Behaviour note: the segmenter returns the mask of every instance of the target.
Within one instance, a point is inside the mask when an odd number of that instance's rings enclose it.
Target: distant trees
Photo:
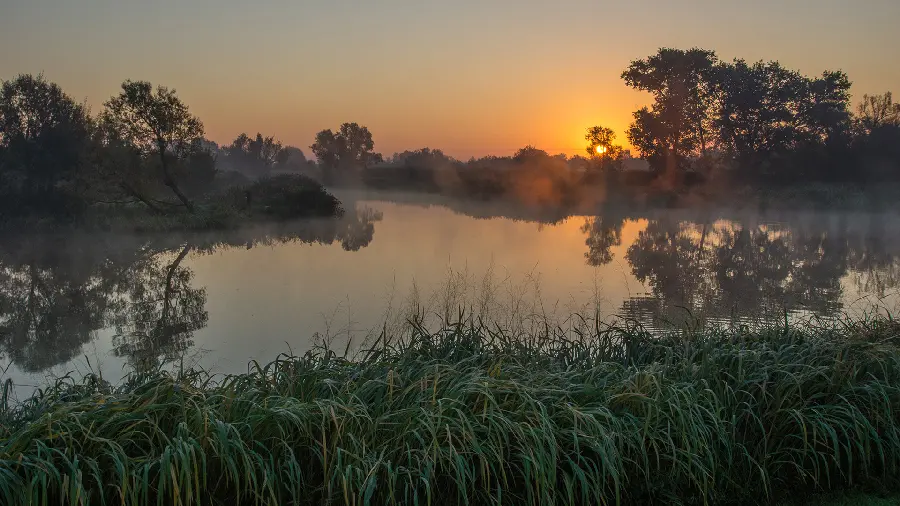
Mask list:
[[[204,194],[248,186],[250,178],[291,171],[332,183],[356,180],[389,188],[405,177],[408,186],[437,192],[456,187],[462,193],[486,196],[514,192],[557,199],[576,186],[598,181],[596,168],[620,166],[624,151],[615,144],[615,131],[596,125],[585,132],[588,158],[570,159],[528,146],[507,157],[484,157],[464,164],[430,148],[394,154],[392,167],[372,167],[382,160],[369,129],[356,123],[343,123],[337,131],[320,130],[310,148],[318,164],[308,159],[301,149],[284,145],[273,136],[241,134],[223,148],[204,138],[204,126],[172,89],[142,81],[125,81],[96,118],[42,76],[21,75],[0,85],[0,213],[21,215],[42,214],[72,218],[85,209],[110,205],[139,205],[161,214],[178,207],[193,211],[195,200],[207,204]],[[850,80],[842,71],[827,71],[810,78],[774,62],[721,61],[712,50],[662,48],[651,56],[633,61],[621,75],[628,86],[651,93],[653,103],[636,111],[626,137],[653,170],[619,174],[614,180],[633,185],[646,184],[663,173],[670,187],[703,179],[715,170],[747,183],[774,182],[900,180],[900,107],[889,93],[864,97],[853,116],[850,106]],[[217,177],[218,167],[240,172]]]
[[[22,75],[8,81],[0,81],[0,216],[17,218],[12,227],[27,223],[29,219],[98,219],[114,208],[142,207],[160,215],[179,208],[193,212],[198,201],[211,219],[196,222],[223,225],[235,218],[248,218],[256,208],[249,203],[250,180],[239,173],[219,176],[218,167],[250,169],[250,175],[269,177],[274,168],[296,172],[293,181],[304,188],[302,195],[310,201],[288,206],[290,210],[311,210],[316,202],[331,202],[335,198],[309,177],[320,172],[298,147],[286,147],[273,136],[242,134],[221,150],[216,143],[204,138],[204,125],[171,89],[144,81],[124,81],[120,92],[109,99],[97,116],[92,117],[84,106],[77,104],[55,84],[47,81],[42,76]],[[332,138],[333,142],[321,154],[341,162],[341,166],[378,160],[368,129],[347,123]],[[290,199],[299,195],[288,187],[268,192],[275,198]],[[80,214],[88,210],[98,211],[86,217]],[[215,191],[222,199],[209,198]],[[339,203],[329,207],[337,213]]]
[[[854,161],[858,167],[858,172],[874,181],[897,180],[900,176],[900,104],[894,103],[890,91],[882,95],[864,95],[858,107],[855,122],[855,137],[853,145]]]
[[[331,129],[320,131],[316,136],[315,141],[310,147],[322,166],[326,182],[333,182],[336,178],[338,170],[344,172],[365,167],[370,164],[383,161],[382,155],[374,151],[374,143],[372,135],[368,129],[355,123],[343,123],[336,134]]]
[[[588,143],[586,150],[588,157],[606,156],[615,157],[621,154],[621,147],[613,144],[616,137],[615,132],[610,128],[599,126],[594,126],[587,129],[585,139]]]
[[[247,169],[260,175],[264,174],[271,170],[274,165],[285,161],[289,153],[285,152],[283,145],[272,136],[266,137],[259,133],[253,138],[249,137],[246,133],[242,133],[228,146],[223,150],[227,157],[227,164],[232,170]]]
[[[623,148],[615,143],[616,135],[611,128],[599,126],[594,126],[587,129],[585,139],[588,144],[585,151],[593,162],[587,166],[609,173],[612,170],[617,170],[621,168],[624,152]]]
[[[546,160],[550,158],[550,154],[545,151],[537,148],[531,145],[526,145],[526,146],[516,151],[512,158],[516,162],[521,164],[532,163],[538,163]]]
[[[306,165],[310,162],[306,157],[302,149],[294,146],[285,146],[282,151],[281,156],[282,162],[286,165],[293,167],[302,167]]]
[[[193,203],[181,189],[179,180],[190,176],[186,173],[190,166],[187,162],[199,151],[204,132],[203,123],[190,113],[188,108],[177,96],[174,91],[159,85],[155,90],[149,81],[128,81],[123,82],[121,93],[108,101],[100,118],[112,137],[148,157],[155,157],[159,163],[157,172],[155,167],[148,166],[148,171],[159,175],[163,184],[171,190],[186,209],[193,211]]]
[[[863,134],[870,134],[880,128],[885,127],[900,127],[900,103],[894,103],[891,91],[884,94],[871,96],[867,94],[863,95],[862,100],[858,106],[856,119],[858,127]]]
[[[47,81],[42,76],[20,75],[12,80],[3,82],[0,88],[0,201],[0,206],[8,213],[48,212],[60,214],[70,214],[76,210],[79,187],[78,172],[85,160],[87,142],[91,126],[91,121],[84,107],[76,103],[55,84]]]
[[[430,168],[458,163],[455,159],[445,154],[442,150],[425,147],[417,150],[409,150],[391,155],[386,161],[395,164],[404,164],[411,167],[422,168]]]

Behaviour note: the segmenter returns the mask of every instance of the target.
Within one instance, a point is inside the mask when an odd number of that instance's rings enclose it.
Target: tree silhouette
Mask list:
[[[635,121],[628,133],[629,141],[656,166],[663,164],[670,179],[676,176],[675,171],[684,166],[683,160],[686,156],[705,153],[710,137],[714,92],[714,71],[717,58],[713,51],[698,49],[683,50],[663,48],[654,55],[642,60],[633,61],[622,75],[627,85],[639,90],[651,92],[655,100],[651,108],[644,108],[634,113]]]
[[[314,143],[310,147],[324,169],[327,182],[331,182],[335,179],[337,170],[346,171],[363,168],[370,164],[382,161],[382,156],[374,151],[374,142],[371,134],[367,128],[356,123],[343,123],[336,134],[330,129],[319,132]]]
[[[286,152],[281,142],[276,140],[273,136],[265,137],[259,133],[253,138],[249,137],[246,133],[242,133],[228,146],[224,148],[227,158],[227,163],[232,170],[249,169],[251,173],[258,175],[265,175],[277,164],[284,163],[290,153]]]
[[[785,153],[791,147],[794,137],[792,122],[795,115],[794,105],[801,99],[804,78],[797,73],[785,69],[777,62],[757,62],[751,65],[742,60],[735,60],[733,64],[719,66],[718,82],[722,91],[721,108],[715,120],[721,149],[745,168],[756,167],[774,155]]]
[[[178,179],[183,178],[187,167],[182,162],[200,148],[204,130],[202,122],[190,113],[188,108],[177,96],[174,90],[159,86],[154,90],[150,82],[129,80],[123,83],[121,93],[107,101],[101,120],[120,138],[145,156],[152,156],[157,159],[162,183],[172,191],[184,207],[193,212],[193,204],[180,188]]]
[[[588,157],[609,158],[607,159],[616,160],[622,156],[623,151],[621,147],[614,144],[616,136],[615,132],[610,128],[599,126],[594,126],[587,129],[585,139],[588,143],[586,150]]]
[[[35,211],[64,215],[75,212],[78,205],[79,171],[86,155],[90,121],[85,108],[77,104],[56,85],[45,80],[42,76],[21,75],[10,81],[4,81],[0,90],[0,201],[0,210],[20,214]]]
[[[863,95],[862,101],[858,104],[856,121],[863,134],[870,135],[875,131],[883,127],[900,127],[900,103],[893,103],[892,92],[887,92],[881,95]]]

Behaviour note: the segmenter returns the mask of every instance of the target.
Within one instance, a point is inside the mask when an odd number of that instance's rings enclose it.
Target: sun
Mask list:
[[[597,154],[604,154],[607,152],[607,148],[605,146],[599,145],[597,146],[596,146],[595,150]]]

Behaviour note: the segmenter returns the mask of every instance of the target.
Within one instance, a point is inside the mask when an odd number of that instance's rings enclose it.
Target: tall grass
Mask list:
[[[592,332],[574,336],[551,326],[525,336],[462,318],[434,333],[413,322],[405,334],[386,336],[351,359],[320,349],[300,357],[284,356],[267,365],[252,363],[246,374],[218,378],[201,371],[134,375],[115,387],[92,375],[79,382],[64,380],[23,402],[12,403],[4,393],[0,416],[0,504],[177,504],[351,504],[752,504],[821,491],[846,489],[873,479],[890,489],[900,490],[900,324],[886,317],[825,328],[776,328],[752,332],[728,330],[654,337],[636,327],[594,327]]]

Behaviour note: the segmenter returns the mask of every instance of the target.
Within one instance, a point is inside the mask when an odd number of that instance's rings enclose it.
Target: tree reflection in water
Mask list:
[[[137,369],[153,368],[184,356],[193,347],[194,335],[208,324],[206,287],[196,285],[189,258],[225,248],[241,248],[288,243],[340,244],[345,251],[357,251],[371,244],[381,214],[373,209],[354,205],[343,219],[303,220],[228,231],[154,236],[79,235],[75,233],[51,235],[22,234],[0,241],[0,354],[25,372],[37,372],[72,360],[101,330],[113,333],[113,351]],[[596,267],[620,261],[650,293],[624,300],[619,314],[650,327],[783,318],[786,313],[831,317],[845,310],[847,290],[882,298],[900,287],[897,234],[892,222],[877,214],[850,218],[813,215],[811,219],[773,219],[778,225],[760,223],[758,216],[746,219],[717,215],[686,217],[663,211],[633,214],[609,209],[587,220],[581,230],[585,235],[585,263]],[[502,213],[542,223],[558,222],[560,212],[554,208],[541,215],[506,209]],[[634,236],[625,237],[625,224],[644,218],[647,224]],[[493,208],[478,207],[478,215],[494,213]]]
[[[115,323],[116,334],[113,338],[114,354],[125,357],[135,370],[152,369],[159,364],[177,360],[193,345],[192,338],[194,332],[205,327],[208,321],[208,313],[205,308],[207,298],[205,288],[192,287],[193,272],[181,264],[192,247],[187,244],[170,262],[166,262],[165,255],[155,255],[148,261],[130,271],[130,278],[126,285],[127,304],[124,311],[117,315]]]
[[[824,221],[775,227],[729,221],[687,221],[665,216],[652,219],[627,248],[626,259],[635,278],[650,288],[650,294],[625,300],[621,310],[624,317],[636,320],[649,327],[694,325],[706,322],[744,322],[782,318],[789,312],[825,317],[835,316],[842,311],[843,279],[850,274],[860,293],[883,297],[898,285],[899,264],[895,252],[886,249],[882,216],[872,215],[867,227],[851,226],[845,222],[830,225]],[[586,257],[588,265],[602,265],[612,260],[612,248],[620,245],[622,225],[605,216],[588,219],[582,230],[588,235]]]
[[[297,242],[327,244],[340,243],[344,250],[356,251],[369,245],[374,237],[375,223],[381,220],[381,214],[366,206],[355,206],[340,219],[302,220],[243,229],[195,234],[169,234],[158,236],[81,235],[77,233],[33,236],[21,234],[0,242],[0,354],[25,372],[38,372],[69,361],[81,354],[83,346],[92,341],[101,329],[113,330],[113,352],[138,370],[151,369],[183,357],[193,345],[193,334],[208,324],[206,287],[194,286],[194,273],[185,263],[191,254],[206,254],[222,248],[249,247]]]

